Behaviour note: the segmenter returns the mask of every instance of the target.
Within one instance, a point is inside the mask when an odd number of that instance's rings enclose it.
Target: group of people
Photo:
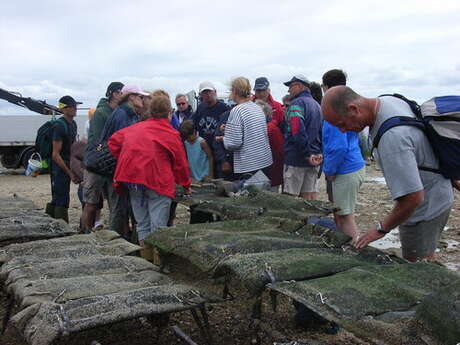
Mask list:
[[[219,99],[214,85],[207,80],[199,85],[200,104],[194,112],[185,94],[175,95],[175,112],[169,94],[162,90],[147,92],[136,86],[112,82],[93,113],[89,124],[87,141],[84,146],[75,142],[76,126],[73,120],[78,103],[71,96],[64,96],[59,103],[65,121],[54,132],[51,170],[53,199],[48,213],[54,217],[68,219],[70,181],[80,184],[79,195],[84,206],[80,226],[84,233],[95,227],[105,198],[110,208],[109,227],[125,237],[131,236],[130,218],[136,225],[137,240],[143,248],[142,256],[151,260],[155,252],[144,243],[145,237],[156,228],[172,224],[175,211],[174,197],[177,184],[182,186],[185,194],[190,194],[192,182],[201,182],[219,178],[231,181],[246,180],[260,171],[270,180],[272,190],[311,200],[318,198],[318,181],[323,171],[326,178],[328,198],[338,207],[334,217],[338,229],[350,236],[355,246],[361,248],[399,226],[403,255],[408,260],[432,259],[441,233],[447,221],[453,201],[453,189],[449,180],[434,172],[418,170],[419,166],[437,167],[437,159],[424,133],[419,128],[408,126],[395,127],[386,132],[375,151],[395,204],[393,210],[360,236],[354,217],[358,192],[365,178],[365,162],[360,145],[359,133],[369,126],[372,139],[384,120],[394,115],[415,116],[405,101],[389,96],[368,99],[359,95],[346,85],[347,75],[341,70],[335,69],[324,73],[321,86],[299,74],[284,83],[289,92],[279,104],[270,93],[270,81],[265,77],[258,77],[253,86],[246,77],[232,79],[228,103]],[[85,146],[88,151],[104,141],[117,161],[114,177],[101,176],[84,168]],[[80,162],[70,167],[71,157]]]

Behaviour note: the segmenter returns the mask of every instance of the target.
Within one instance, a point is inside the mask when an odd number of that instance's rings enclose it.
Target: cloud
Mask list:
[[[142,0],[130,2],[113,0],[67,2],[45,0],[38,2],[1,2],[2,23],[0,27],[0,40],[3,53],[0,87],[21,92],[25,95],[55,103],[64,94],[70,94],[84,102],[84,106],[94,106],[104,93],[109,82],[116,80],[138,84],[146,90],[162,88],[173,94],[196,89],[202,80],[211,80],[216,84],[220,93],[225,93],[232,77],[243,75],[253,81],[256,77],[264,75],[270,79],[272,92],[278,100],[288,91],[282,83],[296,73],[303,73],[311,80],[320,81],[323,73],[332,68],[343,68],[348,74],[350,84],[360,92],[370,96],[398,89],[421,101],[432,95],[459,93],[460,87],[460,66],[457,61],[460,54],[460,4],[456,1],[444,0],[442,6],[435,2],[419,0],[374,2],[359,0],[345,2],[336,0],[314,3],[297,0],[253,2],[245,1],[220,2],[171,0],[165,3]],[[11,105],[0,100],[0,114],[9,114]]]

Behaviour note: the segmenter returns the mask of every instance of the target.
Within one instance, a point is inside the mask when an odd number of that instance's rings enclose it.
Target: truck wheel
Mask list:
[[[25,168],[23,169],[27,169],[29,159],[30,159],[32,155],[35,151],[36,150],[32,147],[25,149],[21,156],[21,165]]]
[[[8,169],[15,169],[19,167],[19,158],[17,154],[13,153],[5,153],[1,155],[1,162],[2,166]]]

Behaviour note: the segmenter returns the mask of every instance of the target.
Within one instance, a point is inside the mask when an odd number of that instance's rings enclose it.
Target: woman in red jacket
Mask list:
[[[273,163],[270,168],[269,177],[271,181],[272,191],[279,192],[279,186],[281,186],[283,182],[284,151],[284,137],[281,131],[276,122],[272,121],[273,110],[270,104],[258,99],[254,102],[261,107],[267,119],[267,128],[270,147],[272,153]]]
[[[168,118],[172,110],[169,98],[162,96],[152,97],[150,111],[151,117],[114,133],[109,139],[108,144],[112,153],[117,159],[117,165],[114,177],[114,185],[117,190],[123,187],[128,188],[134,215],[137,222],[137,228],[139,243],[143,248],[140,255],[148,260],[152,260],[152,249],[144,244],[144,239],[158,227],[166,226],[168,220],[171,201],[175,196],[175,190],[176,184],[183,185],[185,194],[190,194],[190,187],[191,183],[190,172],[184,148],[178,131],[171,126]]]

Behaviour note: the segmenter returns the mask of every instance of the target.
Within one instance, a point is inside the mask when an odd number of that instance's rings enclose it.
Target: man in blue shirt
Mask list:
[[[355,209],[358,191],[364,180],[365,174],[365,163],[363,159],[359,145],[359,134],[355,132],[342,132],[336,127],[324,120],[323,127],[323,151],[324,159],[323,170],[326,176],[327,184],[327,190],[329,198],[339,209],[334,215],[337,226],[340,230],[351,237],[354,243],[357,239],[358,231],[354,216]],[[322,88],[325,93],[330,87],[346,84],[346,76],[344,72],[337,69],[326,72],[323,76],[323,83]]]
[[[213,147],[213,143],[215,139],[215,133],[220,119],[220,115],[230,108],[222,101],[218,100],[215,86],[210,81],[204,81],[199,86],[199,94],[202,101],[198,107],[192,118],[198,130],[200,136],[205,139],[209,147]]]

